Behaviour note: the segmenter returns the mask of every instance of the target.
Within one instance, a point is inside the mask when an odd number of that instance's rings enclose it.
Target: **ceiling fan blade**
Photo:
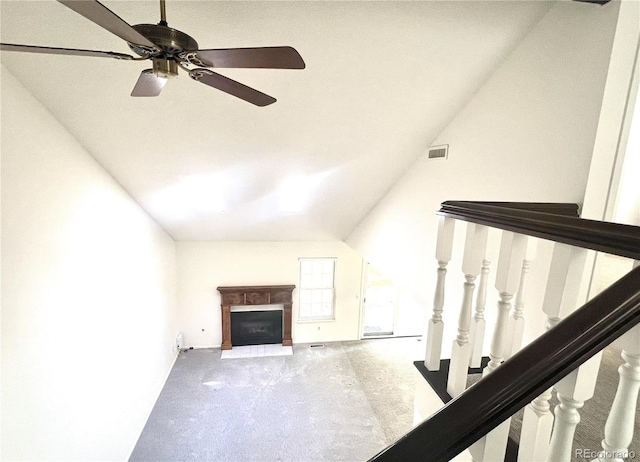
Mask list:
[[[292,47],[286,46],[282,47],[235,48],[227,49],[218,49],[198,50],[197,55],[202,61],[210,64],[210,67],[219,68],[261,68],[284,69],[305,69],[305,64],[299,53]]]
[[[62,4],[126,41],[154,51],[160,51],[160,49],[152,42],[139,33],[126,22],[106,7],[96,0],[57,0]]]
[[[154,97],[159,95],[166,83],[167,79],[158,77],[154,74],[152,69],[147,69],[142,71],[132,91],[131,96],[136,97]]]
[[[82,56],[103,57],[109,57],[117,59],[129,60],[134,59],[133,56],[125,54],[108,51],[102,51],[48,47],[34,46],[14,44],[0,43],[0,50],[5,51],[12,51],[38,53]]]
[[[255,105],[263,107],[276,102],[276,99],[272,97],[224,76],[216,73],[208,69],[197,68],[190,71],[189,76],[195,80],[237,97]]]

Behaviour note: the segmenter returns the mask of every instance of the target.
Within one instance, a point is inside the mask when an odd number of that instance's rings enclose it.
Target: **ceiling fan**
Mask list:
[[[183,32],[167,26],[165,0],[160,0],[161,19],[158,24],[144,24],[130,25],[97,0],[56,0],[69,8],[126,41],[137,57],[117,52],[46,47],[1,43],[0,49],[4,51],[13,51],[81,56],[108,57],[124,60],[151,60],[154,67],[142,71],[130,96],[139,97],[149,97],[158,96],[169,78],[177,77],[179,68],[185,71],[194,80],[210,86],[258,106],[265,106],[274,103],[277,99],[215,72],[209,68],[259,68],[282,69],[305,69],[305,64],[301,56],[294,48],[286,46],[274,47],[213,49],[199,49],[196,41],[190,36]]]

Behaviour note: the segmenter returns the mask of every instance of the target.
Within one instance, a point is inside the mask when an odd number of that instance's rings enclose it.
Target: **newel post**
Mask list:
[[[447,271],[446,267],[451,258],[453,243],[455,220],[451,218],[440,216],[439,221],[438,232],[436,244],[436,258],[438,262],[437,279],[434,297],[433,312],[431,319],[428,321],[425,360],[424,364],[427,369],[431,371],[436,371],[440,369],[440,364],[444,327],[442,315],[444,305],[445,293],[445,279]]]

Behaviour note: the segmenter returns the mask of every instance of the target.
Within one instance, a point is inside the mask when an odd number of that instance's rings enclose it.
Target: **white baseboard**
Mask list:
[[[221,346],[221,344],[213,345],[215,344],[209,344],[205,345],[194,345],[183,347],[183,351],[185,348],[186,350],[191,349],[197,349],[216,348],[220,348]]]
[[[150,415],[165,385],[172,370],[179,355],[178,351],[176,351],[170,366],[162,382],[162,386],[159,389],[156,397],[150,409],[148,410],[147,417],[139,432],[134,444],[130,451],[126,460],[129,460],[142,433]]]

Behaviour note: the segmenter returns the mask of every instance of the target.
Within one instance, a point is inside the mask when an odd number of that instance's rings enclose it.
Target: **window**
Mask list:
[[[298,320],[313,320],[334,319],[334,307],[335,293],[334,286],[335,264],[336,258],[324,258],[306,259],[300,259],[299,308]]]

